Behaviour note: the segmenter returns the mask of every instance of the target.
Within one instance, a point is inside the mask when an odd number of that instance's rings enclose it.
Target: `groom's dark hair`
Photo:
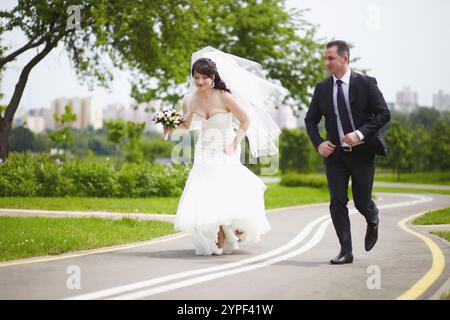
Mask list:
[[[326,46],[326,48],[330,48],[334,46],[337,46],[337,51],[338,53],[342,58],[346,53],[348,57],[350,60],[350,49],[348,45],[345,41],[341,40],[336,40],[329,42]]]

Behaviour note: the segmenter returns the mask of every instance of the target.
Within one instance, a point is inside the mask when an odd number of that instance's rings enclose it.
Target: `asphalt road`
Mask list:
[[[404,221],[404,229],[398,223],[411,216],[429,210],[450,206],[450,196],[431,194],[418,195],[378,193],[377,204],[380,208],[380,236],[377,244],[371,252],[364,251],[365,220],[350,204],[354,258],[353,264],[341,265],[330,265],[329,260],[339,252],[338,240],[329,217],[328,204],[305,206],[269,211],[268,216],[272,229],[258,244],[242,244],[240,249],[231,255],[213,256],[195,256],[189,235],[181,234],[158,240],[102,249],[94,251],[46,258],[30,259],[0,264],[0,299],[365,299],[430,298],[450,277],[450,268],[444,261],[450,261],[450,248],[448,243]]]

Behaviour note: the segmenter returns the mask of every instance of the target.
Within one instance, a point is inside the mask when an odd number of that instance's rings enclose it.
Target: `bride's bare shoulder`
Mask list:
[[[181,107],[184,114],[190,114],[192,101],[193,99],[193,93],[188,93],[184,95],[181,100]]]
[[[234,97],[233,96],[230,92],[224,90],[220,90],[218,94],[222,102],[226,105],[228,105],[230,103],[234,103],[235,101]]]
[[[190,92],[186,94],[182,97],[182,102],[185,103],[191,102],[193,98],[194,94],[193,92]]]

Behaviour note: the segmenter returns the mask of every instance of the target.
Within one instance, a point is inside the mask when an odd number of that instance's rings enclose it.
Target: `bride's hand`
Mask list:
[[[174,130],[175,129],[171,128],[164,127],[164,134],[169,134],[167,133],[171,134]]]
[[[227,155],[231,155],[234,154],[235,150],[236,150],[233,143],[228,145],[227,145],[224,150],[224,151]]]

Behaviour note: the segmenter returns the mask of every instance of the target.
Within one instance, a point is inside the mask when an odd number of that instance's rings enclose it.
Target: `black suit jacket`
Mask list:
[[[349,101],[355,126],[364,136],[365,146],[362,147],[370,150],[377,154],[383,155],[387,155],[387,145],[382,134],[378,131],[390,120],[390,112],[383,96],[377,85],[376,79],[359,73],[351,72],[349,87]],[[323,141],[327,140],[338,146],[336,149],[329,157],[325,157],[325,162],[330,161],[338,157],[340,153],[340,140],[337,125],[337,119],[334,111],[333,96],[333,77],[331,76],[316,85],[312,99],[305,118],[305,123],[308,135],[316,150]],[[327,133],[325,140],[320,135],[318,125],[323,115],[325,118],[325,126]]]

